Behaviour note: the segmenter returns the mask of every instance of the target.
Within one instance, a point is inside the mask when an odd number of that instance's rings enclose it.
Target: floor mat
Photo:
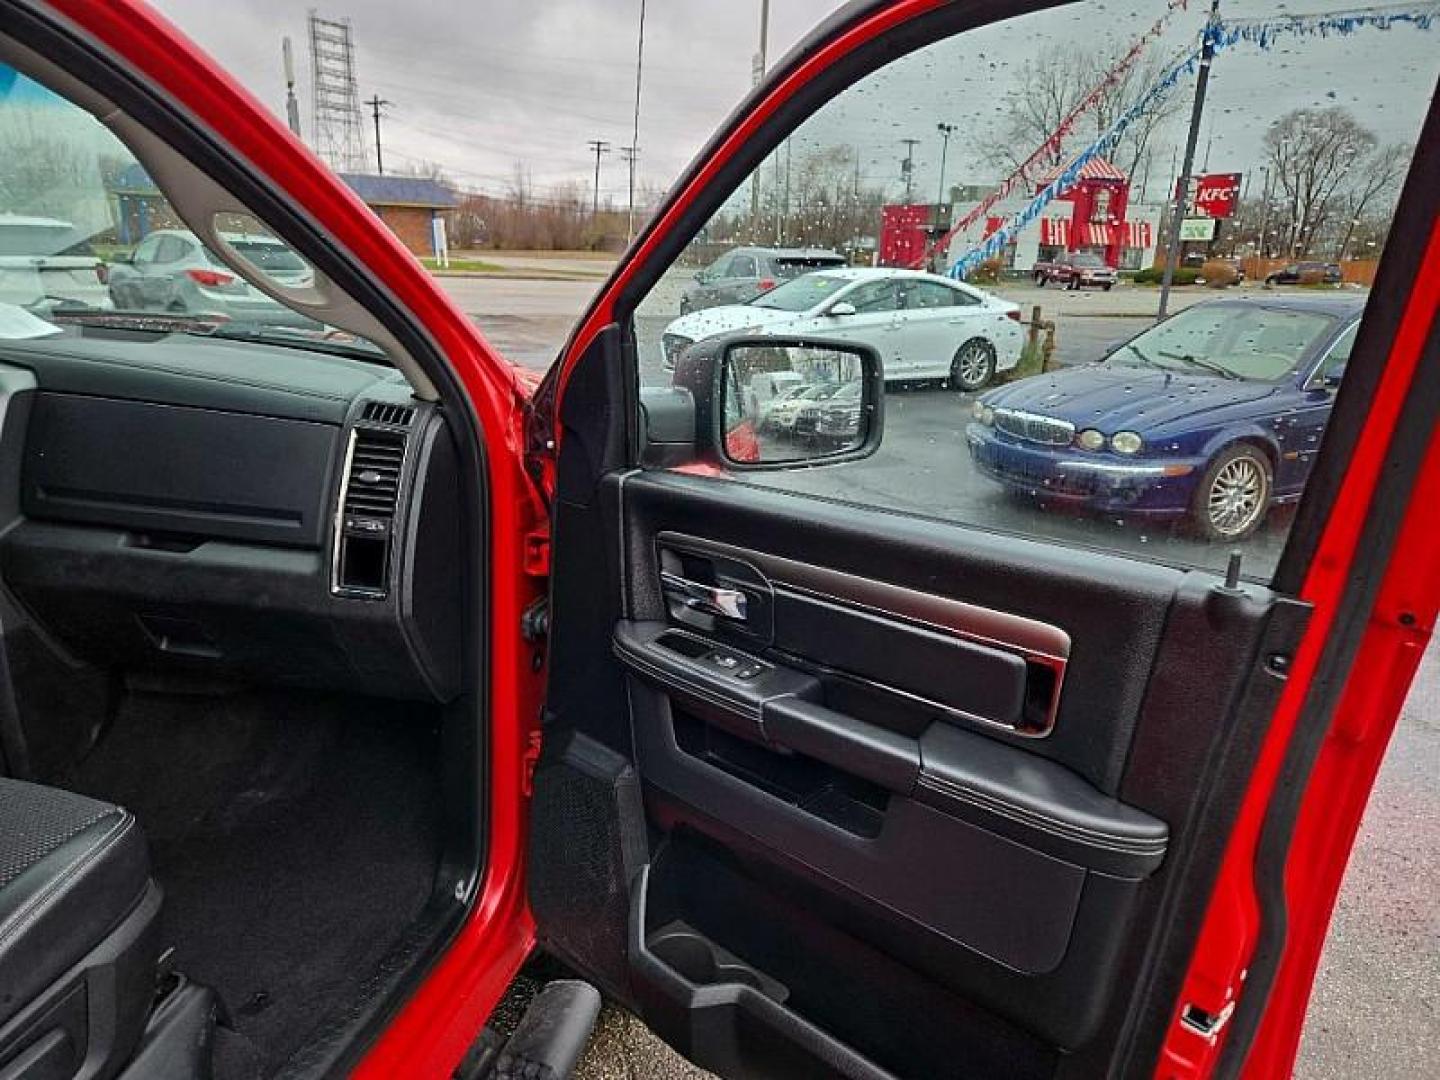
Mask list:
[[[267,1075],[284,1062],[328,1014],[344,1004],[428,899],[440,848],[438,741],[433,711],[401,704],[346,700],[323,695],[246,693],[222,697],[129,694],[111,730],[65,785],[125,805],[137,815],[150,842],[155,875],[165,890],[164,927],[179,970],[220,993],[235,1030],[252,1044]]]

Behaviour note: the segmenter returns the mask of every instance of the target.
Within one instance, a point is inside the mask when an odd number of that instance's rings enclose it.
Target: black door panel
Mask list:
[[[555,828],[558,792],[591,737],[620,752],[644,791],[621,833],[648,833],[644,876],[626,879],[624,940],[607,953],[627,958],[611,983],[624,983],[652,1025],[704,1064],[739,1075],[806,1075],[790,1055],[819,1029],[895,1075],[936,1075],[924,1054],[873,1017],[872,989],[929,1002],[904,1022],[909,1035],[972,1060],[1024,1060],[1046,1076],[1060,1059],[1104,1058],[1124,1035],[1123,996],[1112,991],[1136,975],[1178,901],[1170,890],[1176,858],[1189,872],[1219,854],[1203,838],[1222,809],[1204,800],[1206,778],[1243,765],[1264,710],[1245,706],[1279,686],[1261,658],[1290,646],[1304,616],[1257,585],[1226,591],[1216,577],[785,494],[750,485],[671,473],[617,473],[601,480],[588,504],[562,504],[556,527],[614,541],[612,570],[595,575],[592,550],[561,544],[556,590],[570,588],[567,634],[608,632],[616,667],[599,678],[555,644],[554,664],[578,677],[552,684],[550,729],[564,751],[546,751],[536,789],[549,828]],[[542,931],[576,921],[575,905],[553,881],[536,896]],[[619,580],[616,591],[578,609],[579,578]],[[1153,678],[1160,656],[1207,655]],[[826,956],[796,954],[797,939],[825,941]],[[759,911],[772,911],[785,933],[753,925]],[[856,988],[849,1004],[827,987],[836,981]],[[551,946],[576,958],[561,932]]]

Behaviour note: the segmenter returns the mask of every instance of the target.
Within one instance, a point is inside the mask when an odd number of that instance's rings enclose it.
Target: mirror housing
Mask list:
[[[706,269],[699,269],[693,275],[693,280],[701,284],[705,284],[710,280],[708,272]]]
[[[770,470],[843,462],[870,456],[879,447],[883,432],[884,373],[878,350],[864,344],[820,338],[767,335],[743,332],[696,341],[677,357],[672,386],[687,391],[694,404],[694,461],[727,471]],[[803,419],[782,420],[773,410],[781,398],[793,398],[793,411],[799,411],[801,393],[809,390],[803,405],[816,408]]]
[[[858,311],[853,304],[845,301],[841,301],[832,305],[826,312],[826,316],[837,317],[842,317],[855,315]]]

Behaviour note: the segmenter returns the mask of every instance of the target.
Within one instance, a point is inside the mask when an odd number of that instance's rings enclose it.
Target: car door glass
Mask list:
[[[908,310],[918,310],[955,307],[955,298],[959,295],[957,291],[941,284],[925,281],[909,283],[903,290],[903,307]]]
[[[1209,7],[1152,0],[1123,9],[1089,0],[1002,21],[916,48],[838,90],[793,130],[761,131],[770,151],[692,225],[695,241],[639,300],[631,319],[641,385],[671,385],[666,352],[718,333],[795,331],[861,336],[881,352],[886,375],[883,440],[875,455],[822,469],[747,472],[733,480],[826,499],[845,500],[995,531],[1221,571],[1239,549],[1245,574],[1268,578],[1283,549],[1334,402],[1308,393],[1323,359],[1364,309],[1440,69],[1435,33],[1411,24],[1358,22],[1348,34],[1315,33],[1307,15],[1271,34],[1251,27],[1274,12],[1221,11],[1231,29],[1213,60],[1191,179],[1239,177],[1232,201],[1185,198],[1166,320],[1157,319],[1171,212],[1188,137],[1199,42]],[[727,245],[750,256],[758,249],[826,251],[844,259],[854,316],[826,317],[801,284],[828,272],[814,269],[737,308],[681,315],[691,267],[714,261]],[[1319,409],[1299,456],[1287,443],[1290,416]],[[1367,63],[1384,66],[1384,81],[1358,74]],[[1306,186],[1302,177],[1324,174],[1324,193]]]
[[[731,260],[729,268],[725,276],[736,278],[753,278],[757,276],[756,260],[751,256],[737,256]]]
[[[852,305],[858,315],[873,314],[896,311],[899,307],[899,299],[893,285],[888,282],[875,282],[861,285],[845,295],[842,300]]]

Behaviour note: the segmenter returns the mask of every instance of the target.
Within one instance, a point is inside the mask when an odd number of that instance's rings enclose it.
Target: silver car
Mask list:
[[[158,230],[146,236],[127,259],[116,260],[109,269],[109,290],[116,309],[224,316],[229,320],[292,325],[317,325],[274,300],[235,274],[191,232],[180,230]],[[268,235],[221,233],[223,241],[280,285],[303,287],[310,283],[314,275],[309,266],[283,242]]]

